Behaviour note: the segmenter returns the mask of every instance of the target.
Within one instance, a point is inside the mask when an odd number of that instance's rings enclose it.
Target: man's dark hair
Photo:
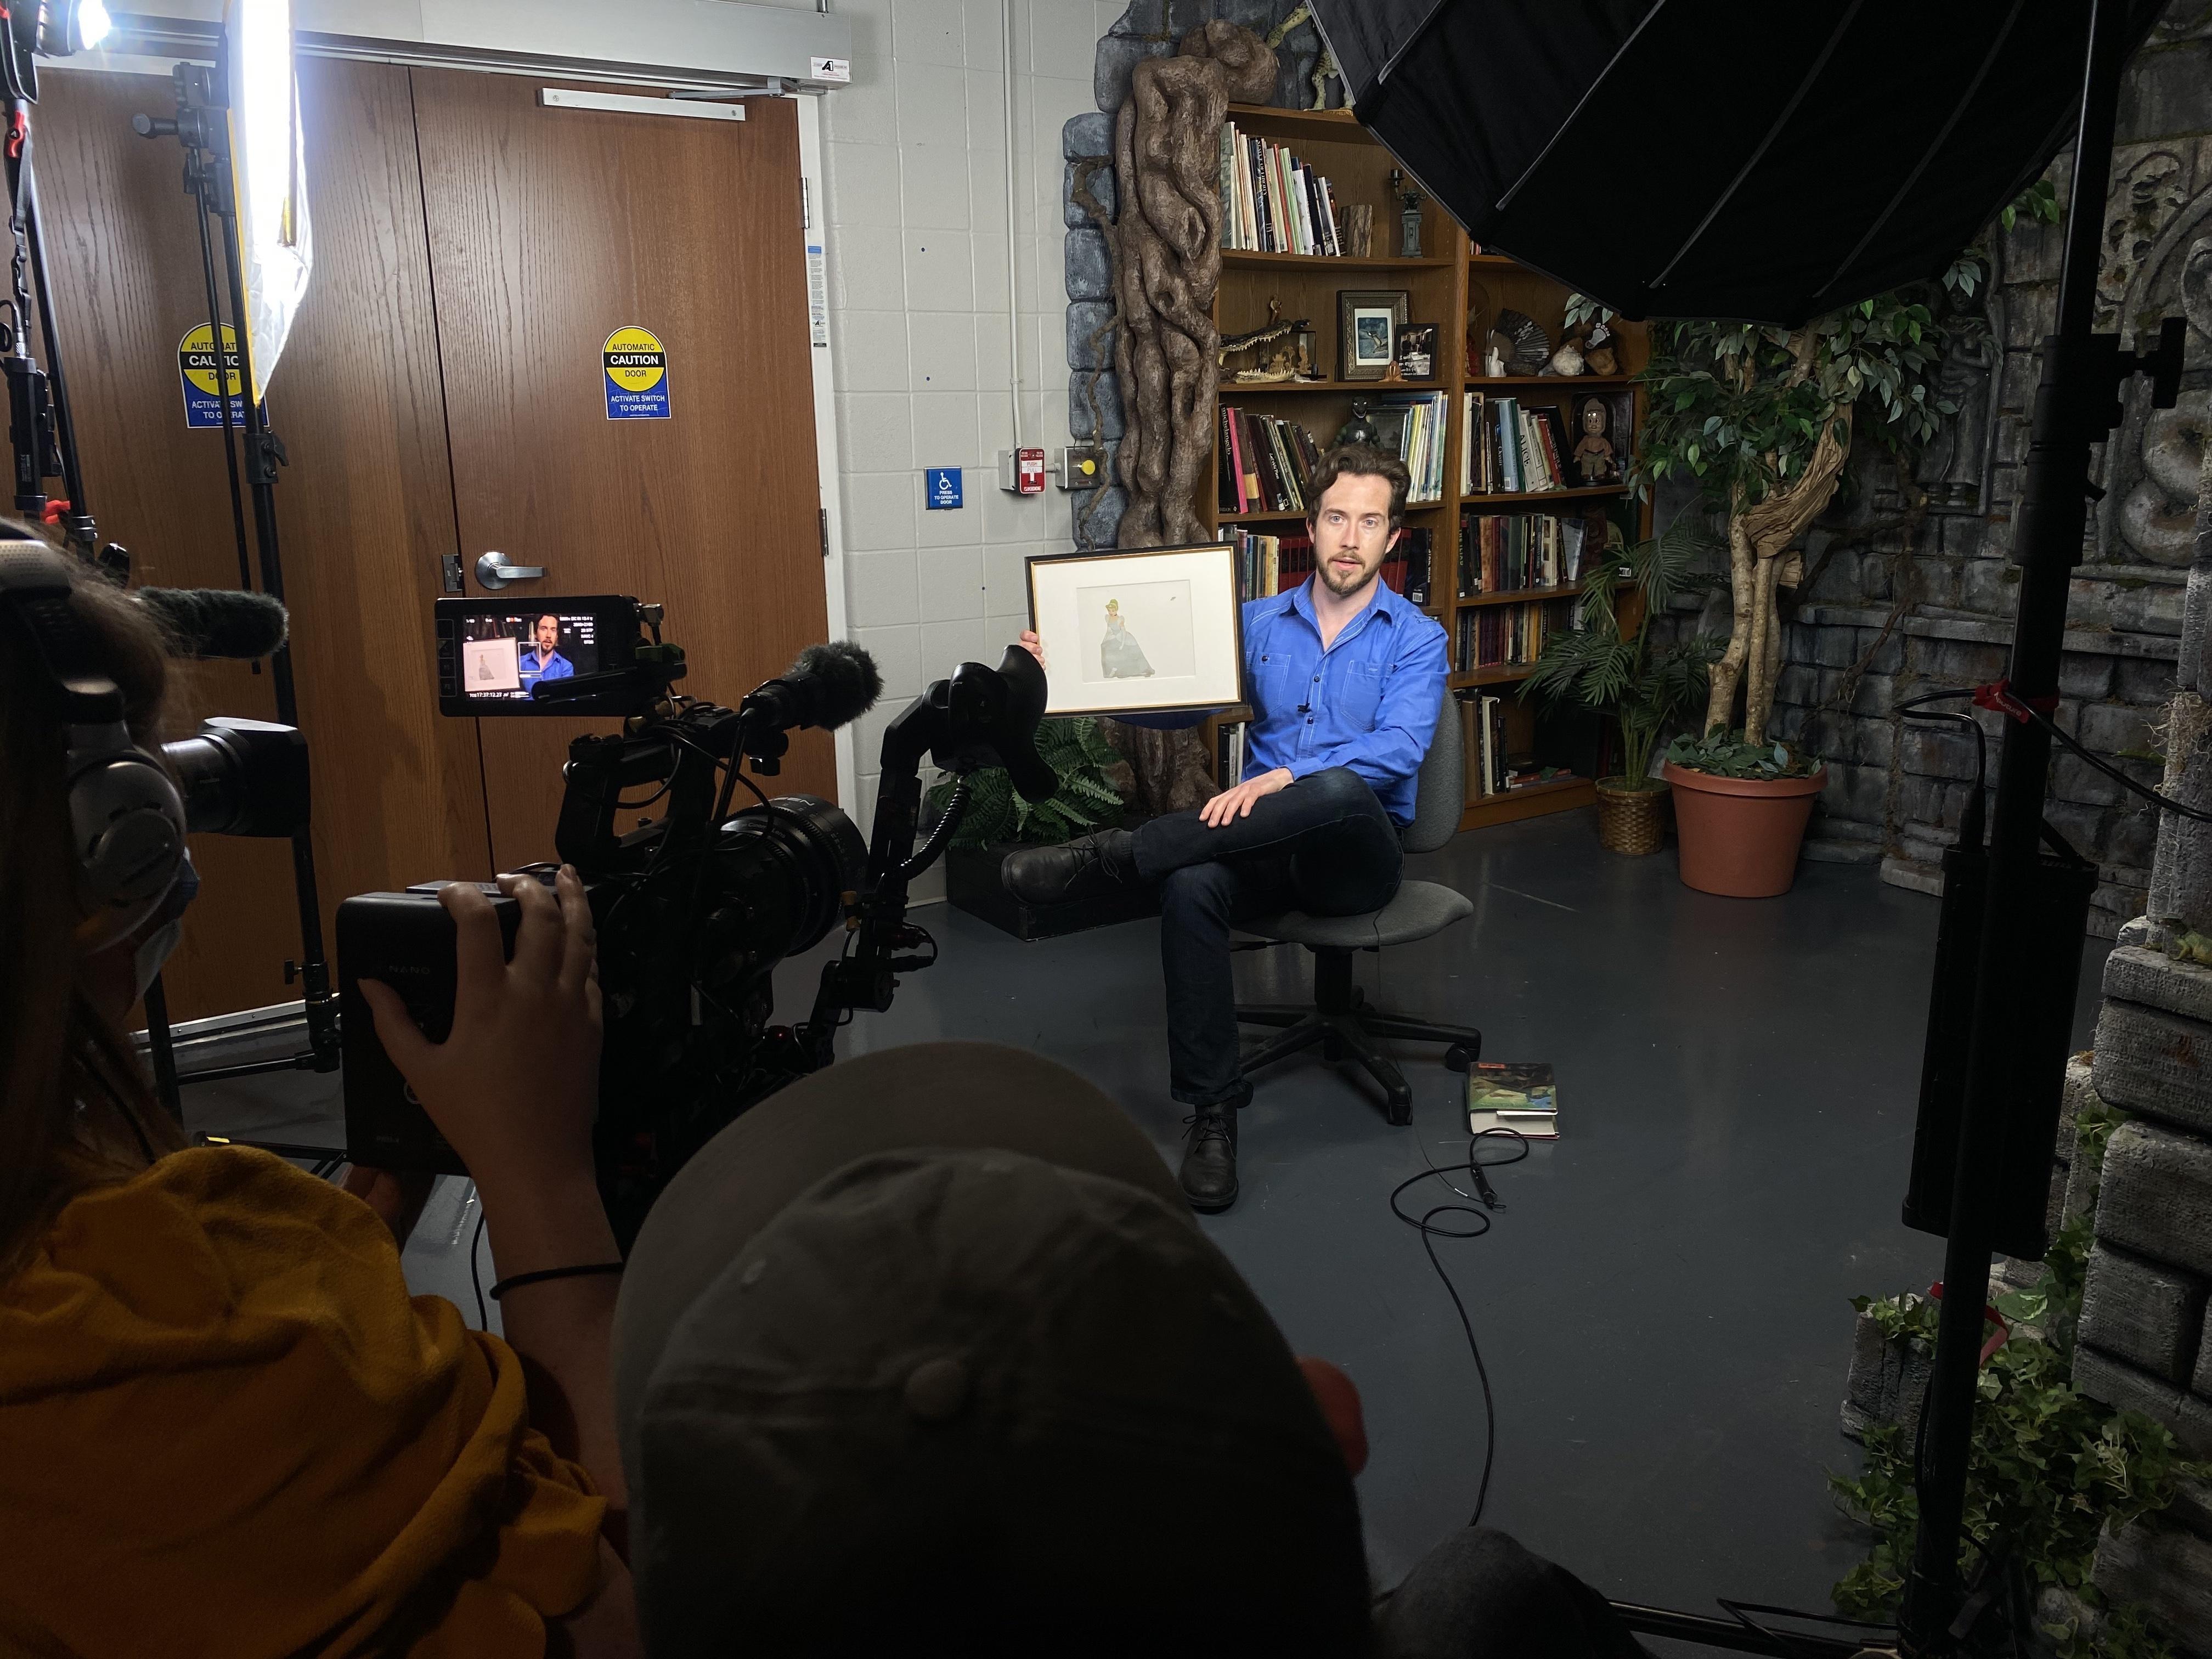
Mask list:
[[[1307,490],[1309,530],[1316,523],[1322,496],[1339,478],[1346,476],[1373,476],[1388,479],[1390,486],[1389,526],[1393,531],[1401,527],[1411,476],[1403,461],[1395,456],[1364,444],[1347,444],[1333,447],[1322,456]]]
[[[538,614],[533,620],[532,628],[534,633],[536,624],[548,619],[555,620],[557,632],[560,625],[560,618],[557,613],[545,612]]]

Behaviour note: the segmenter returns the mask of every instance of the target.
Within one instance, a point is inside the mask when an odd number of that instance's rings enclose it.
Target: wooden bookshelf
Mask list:
[[[1485,335],[1498,310],[1511,307],[1535,319],[1555,344],[1562,333],[1567,289],[1504,255],[1479,251],[1432,200],[1424,205],[1423,258],[1335,258],[1224,250],[1212,319],[1224,337],[1263,325],[1273,298],[1285,319],[1305,319],[1315,331],[1320,368],[1333,374],[1337,362],[1337,290],[1405,289],[1408,322],[1438,325],[1438,375],[1426,381],[1221,382],[1218,401],[1300,422],[1324,447],[1351,416],[1352,400],[1393,392],[1445,392],[1448,411],[1443,498],[1408,507],[1407,522],[1431,532],[1431,610],[1455,641],[1462,609],[1571,598],[1571,586],[1456,597],[1456,556],[1462,509],[1548,511],[1571,517],[1578,506],[1594,521],[1627,492],[1624,486],[1462,495],[1459,489],[1465,392],[1499,392],[1522,401],[1561,404],[1586,392],[1632,388],[1649,357],[1642,325],[1615,323],[1620,372],[1609,376],[1469,375],[1463,343],[1470,324]],[[1345,111],[1313,112],[1233,104],[1228,116],[1242,133],[1286,145],[1334,185],[1339,203],[1373,205],[1376,247],[1397,246],[1400,215],[1388,187],[1394,161]],[[1470,796],[1461,827],[1479,828],[1593,804],[1591,781],[1573,776],[1493,796]],[[1200,479],[1197,509],[1210,534],[1240,526],[1293,534],[1300,513],[1222,513],[1217,493],[1218,453]],[[1528,665],[1498,665],[1451,674],[1451,689],[1514,685],[1528,677]],[[1534,709],[1516,700],[1506,703],[1509,747],[1523,751],[1534,744]],[[1644,533],[1649,533],[1649,507],[1638,514]],[[1643,394],[1633,392],[1639,420]]]

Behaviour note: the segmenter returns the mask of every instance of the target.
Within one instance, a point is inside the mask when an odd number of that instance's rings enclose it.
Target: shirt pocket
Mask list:
[[[1373,731],[1385,683],[1382,665],[1354,659],[1341,665],[1334,690],[1334,713],[1342,722],[1360,732]]]
[[[1249,689],[1255,714],[1261,720],[1285,712],[1302,699],[1294,695],[1291,678],[1292,665],[1284,652],[1277,650],[1261,653],[1249,660]]]

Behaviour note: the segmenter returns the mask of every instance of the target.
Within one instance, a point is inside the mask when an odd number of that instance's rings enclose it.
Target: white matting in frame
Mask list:
[[[1027,560],[1031,624],[1044,647],[1048,684],[1048,716],[1152,713],[1229,707],[1243,701],[1243,649],[1233,548],[1225,543],[1195,546],[1037,556]]]

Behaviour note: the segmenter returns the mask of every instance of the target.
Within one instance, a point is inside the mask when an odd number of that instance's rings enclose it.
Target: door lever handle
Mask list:
[[[544,566],[508,564],[497,551],[486,551],[475,562],[474,572],[480,585],[488,589],[496,591],[513,580],[541,579],[548,573]]]

